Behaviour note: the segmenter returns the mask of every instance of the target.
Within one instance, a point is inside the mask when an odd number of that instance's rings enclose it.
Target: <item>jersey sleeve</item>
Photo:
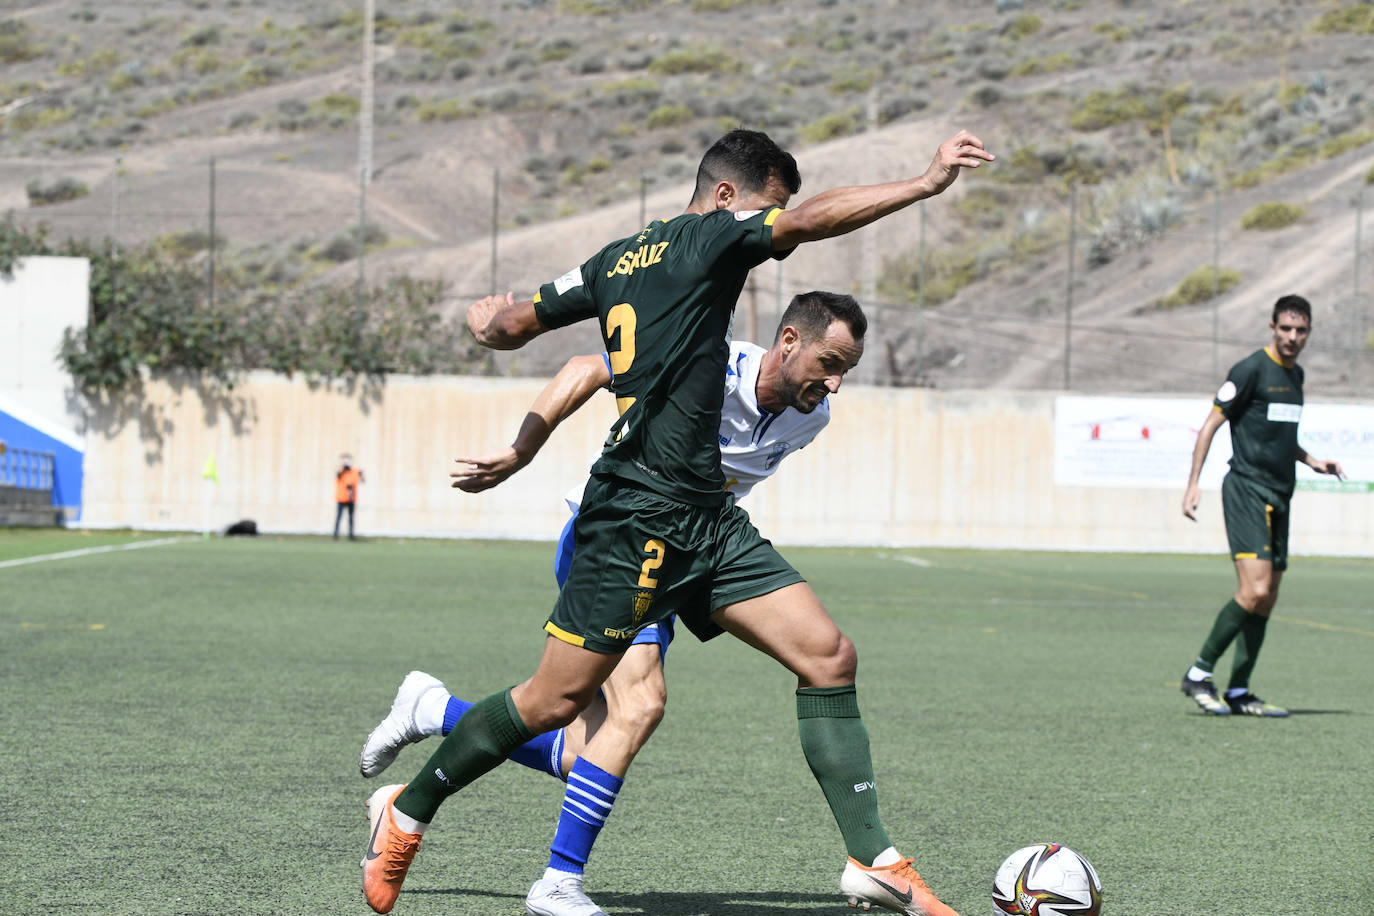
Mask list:
[[[703,260],[711,264],[721,263],[748,269],[756,266],[775,256],[772,246],[772,226],[783,208],[774,207],[766,210],[737,212],[718,210],[708,214],[699,223],[696,244]]]
[[[1258,374],[1251,360],[1245,360],[1232,367],[1225,381],[1216,394],[1213,404],[1228,420],[1232,420],[1242,412],[1252,399],[1256,389]]]
[[[553,329],[560,328],[597,315],[597,310],[585,279],[591,260],[549,283],[543,284],[534,297],[534,308],[537,317],[546,328]]]

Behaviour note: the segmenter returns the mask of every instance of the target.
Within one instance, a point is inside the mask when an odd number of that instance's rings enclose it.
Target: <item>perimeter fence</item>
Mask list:
[[[737,312],[735,334],[767,342],[788,299],[809,288],[851,291],[864,303],[872,324],[864,361],[852,377],[868,384],[970,388],[1205,392],[1213,389],[1229,365],[1266,342],[1268,308],[1278,296],[1296,291],[1313,301],[1316,337],[1304,357],[1313,391],[1332,396],[1368,396],[1374,388],[1374,230],[1366,218],[1374,196],[1374,159],[1367,145],[1330,161],[1319,186],[1295,174],[1255,187],[1220,187],[1200,175],[1139,180],[1128,186],[1058,184],[1014,185],[981,178],[882,224],[755,271]],[[156,243],[204,266],[204,300],[213,306],[230,269],[282,290],[323,278],[355,286],[360,298],[378,278],[398,270],[448,281],[447,308],[508,288],[526,294],[574,265],[605,239],[632,234],[648,219],[681,211],[689,186],[655,187],[642,178],[612,206],[565,215],[555,226],[529,220],[540,204],[522,188],[517,166],[461,188],[431,187],[422,196],[380,167],[372,185],[360,183],[355,164],[306,152],[288,161],[236,159],[134,165],[119,158],[4,165],[9,185],[26,187],[28,205],[11,211],[19,225],[47,225],[50,238],[111,238],[128,247]],[[550,372],[567,356],[553,350],[517,366],[525,374]]]

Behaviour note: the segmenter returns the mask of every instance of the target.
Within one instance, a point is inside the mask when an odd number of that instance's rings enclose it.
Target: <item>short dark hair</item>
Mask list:
[[[717,183],[722,180],[732,181],[746,192],[761,192],[767,185],[770,177],[775,177],[794,195],[801,186],[801,177],[794,157],[780,147],[765,133],[741,128],[730,131],[715,142],[704,154],[698,169],[693,200],[708,198]]]
[[[1271,322],[1276,323],[1282,313],[1289,312],[1298,314],[1306,318],[1310,326],[1312,319],[1310,303],[1303,297],[1291,294],[1280,297],[1275,303],[1271,317]]]
[[[868,323],[860,305],[852,296],[822,291],[811,291],[799,294],[793,298],[781,317],[774,339],[775,345],[780,338],[783,328],[790,325],[796,328],[805,342],[820,338],[836,319],[844,322],[856,340],[862,339],[866,332]]]

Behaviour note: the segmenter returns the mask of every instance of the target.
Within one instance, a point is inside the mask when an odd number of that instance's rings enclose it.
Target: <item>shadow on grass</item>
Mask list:
[[[1336,709],[1290,709],[1289,711],[1291,716],[1308,715],[1350,715],[1354,714],[1352,710]]]
[[[699,893],[679,892],[654,892],[631,894],[606,892],[593,894],[594,901],[614,914],[651,914],[655,916],[757,916],[771,907],[802,916],[832,916],[846,903],[841,895],[803,894],[780,892]],[[523,895],[461,888],[432,888],[404,892],[416,895],[444,895],[494,901],[510,901],[514,906],[523,902]]]

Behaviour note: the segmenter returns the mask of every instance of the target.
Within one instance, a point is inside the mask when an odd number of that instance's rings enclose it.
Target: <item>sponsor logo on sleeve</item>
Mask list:
[[[1221,386],[1216,395],[1217,400],[1223,402],[1230,402],[1236,395],[1237,391],[1236,387],[1232,381],[1227,380]]]
[[[583,281],[580,268],[574,268],[555,280],[553,284],[557,293],[561,295],[565,294],[568,290],[582,285]]]

